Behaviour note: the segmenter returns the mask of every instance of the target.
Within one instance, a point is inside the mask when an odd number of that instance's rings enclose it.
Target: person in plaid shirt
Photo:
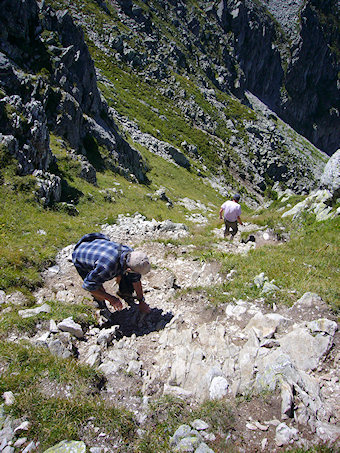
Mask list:
[[[117,310],[121,310],[123,306],[119,298],[106,292],[102,284],[116,277],[118,284],[122,279],[127,277],[132,284],[133,289],[139,302],[139,309],[141,313],[148,313],[152,310],[145,301],[141,281],[141,275],[144,275],[150,271],[151,266],[147,255],[139,251],[134,251],[130,247],[111,241],[106,235],[99,233],[91,233],[84,236],[77,242],[72,255],[72,259],[77,271],[83,280],[83,288],[91,293],[99,305],[106,300]]]

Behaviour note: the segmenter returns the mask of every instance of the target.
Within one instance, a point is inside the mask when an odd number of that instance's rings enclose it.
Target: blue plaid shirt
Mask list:
[[[113,242],[106,236],[100,233],[91,233],[82,237],[76,245],[72,256],[72,260],[78,272],[84,280],[82,287],[86,290],[92,291],[97,289],[105,282],[119,275],[123,275],[125,259],[126,255],[133,250],[127,246]]]

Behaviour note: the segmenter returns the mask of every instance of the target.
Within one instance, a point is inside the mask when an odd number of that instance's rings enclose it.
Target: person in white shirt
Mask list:
[[[229,200],[223,203],[219,212],[220,219],[222,219],[222,213],[225,225],[224,237],[231,233],[231,241],[236,234],[238,230],[238,223],[242,225],[241,214],[241,207],[239,204],[240,194],[236,193],[231,200]]]

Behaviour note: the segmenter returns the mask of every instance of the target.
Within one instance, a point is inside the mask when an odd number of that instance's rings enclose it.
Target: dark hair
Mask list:
[[[233,196],[233,200],[238,201],[240,200],[240,195],[241,194],[237,193]]]

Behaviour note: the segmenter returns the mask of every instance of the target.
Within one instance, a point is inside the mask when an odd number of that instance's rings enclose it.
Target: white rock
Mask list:
[[[261,294],[265,294],[271,292],[277,291],[280,289],[272,282],[264,282],[263,288],[262,289]]]
[[[49,337],[50,333],[51,332],[44,332],[43,334],[38,337],[35,341],[35,343],[46,343]]]
[[[286,382],[282,382],[281,387],[281,418],[283,419],[290,418],[292,415],[294,399],[293,396],[293,385]]]
[[[323,422],[318,422],[316,426],[316,431],[319,437],[325,442],[330,442],[332,443],[337,442],[340,438],[340,427],[337,425],[333,425],[329,423]]]
[[[179,398],[186,399],[192,398],[193,394],[191,391],[183,389],[182,387],[176,386],[172,386],[168,384],[164,384],[164,386],[163,393],[173,395]]]
[[[83,338],[84,334],[82,330],[81,325],[75,322],[72,317],[69,317],[57,324],[58,329],[59,329],[64,332],[68,332],[73,335],[80,339],[81,338]]]
[[[229,385],[227,380],[222,376],[217,376],[212,379],[209,389],[209,393],[210,399],[220,399],[227,395]]]
[[[276,431],[275,442],[277,446],[282,446],[290,443],[294,441],[294,440],[298,440],[298,433],[297,429],[293,428],[289,428],[285,423],[282,423],[277,426]]]
[[[326,164],[324,171],[320,179],[320,186],[329,189],[333,193],[339,192],[340,184],[340,149],[338,149],[330,158]]]
[[[2,290],[0,290],[0,304],[2,304],[6,302],[6,293]]]
[[[246,423],[246,427],[247,429],[256,431],[257,430],[257,426],[254,424],[250,423]]]
[[[321,319],[315,320],[307,323],[307,326],[313,334],[314,333],[323,332],[333,337],[334,336],[336,331],[337,331],[337,323],[333,321],[323,318]]]
[[[26,318],[31,317],[43,312],[48,313],[52,312],[51,311],[51,306],[46,303],[41,306],[31,309],[19,310],[18,313],[22,318]]]
[[[248,332],[253,328],[259,333],[262,338],[271,338],[275,333],[278,327],[288,321],[287,319],[280,315],[275,313],[271,313],[264,315],[259,312],[251,319],[243,331]]]
[[[268,430],[268,426],[266,425],[264,425],[260,423],[257,421],[255,421],[254,424],[256,427],[262,431],[266,431]]]
[[[99,370],[103,372],[105,376],[109,377],[109,376],[118,372],[121,367],[121,364],[111,361],[104,361],[98,368]]]
[[[257,288],[261,288],[268,279],[265,275],[263,271],[262,273],[258,274],[254,279],[254,284],[255,284]]]
[[[15,399],[14,395],[12,391],[8,391],[3,393],[3,397],[5,401],[5,405],[9,406],[14,404],[15,403]]]
[[[56,322],[52,319],[50,320],[49,329],[51,333],[56,333],[58,332],[58,328]]]
[[[26,447],[23,451],[22,449],[22,453],[28,453],[35,452],[37,447],[34,441],[31,441]]]
[[[191,421],[191,426],[195,429],[199,431],[201,430],[205,430],[209,428],[209,426],[205,421],[198,419],[197,419],[192,422]]]
[[[14,429],[14,433],[16,433],[20,431],[27,431],[30,427],[31,425],[29,421],[25,421],[23,422],[22,422],[19,426]]]
[[[117,325],[115,325],[108,329],[102,329],[99,334],[97,338],[97,344],[102,345],[108,345],[112,341],[116,334],[117,330],[120,327]]]
[[[19,448],[27,442],[27,438],[25,437],[17,439],[15,443],[12,445],[16,448]]]
[[[305,371],[316,369],[320,360],[328,351],[333,344],[333,340],[331,336],[319,334],[313,335],[308,332],[310,331],[303,327],[297,327],[291,332],[279,339],[282,351],[288,353],[297,368]]]
[[[321,297],[314,293],[308,292],[307,292],[294,304],[294,308],[296,306],[302,305],[300,306],[311,307],[316,306],[321,303],[322,303],[322,301]]]
[[[100,365],[101,361],[101,350],[99,345],[91,345],[87,352],[86,357],[87,355],[85,362],[86,363],[90,366],[94,367],[98,367]]]

